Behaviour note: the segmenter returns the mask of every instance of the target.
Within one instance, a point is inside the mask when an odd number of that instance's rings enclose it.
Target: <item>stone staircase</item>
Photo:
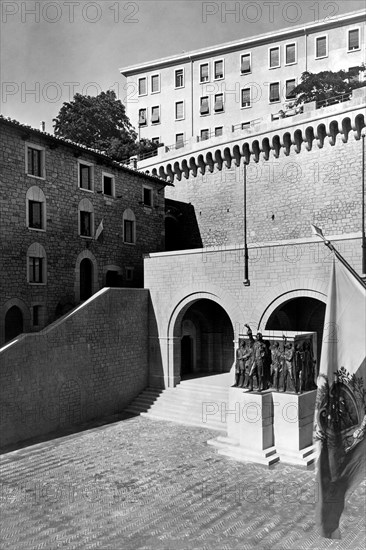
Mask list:
[[[228,409],[229,388],[232,376],[228,373],[224,373],[185,380],[175,387],[162,390],[151,388],[146,389],[124,410],[129,413],[146,416],[147,418],[170,421],[218,431],[226,434],[227,426],[225,413]]]

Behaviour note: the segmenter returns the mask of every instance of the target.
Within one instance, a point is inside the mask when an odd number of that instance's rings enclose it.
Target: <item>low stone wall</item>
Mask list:
[[[1,445],[3,447],[57,430],[69,429],[78,424],[122,411],[147,385],[148,375],[148,325],[148,291],[141,289],[103,289],[83,304],[39,333],[24,334],[0,350]]]

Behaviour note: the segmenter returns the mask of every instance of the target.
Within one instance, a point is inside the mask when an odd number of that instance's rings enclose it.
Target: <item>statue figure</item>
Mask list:
[[[304,365],[303,369],[304,375],[304,390],[309,391],[317,388],[315,381],[316,376],[315,369],[316,361],[313,357],[313,353],[310,339],[304,343],[304,361],[303,359]]]
[[[247,333],[249,337],[249,341],[252,342],[252,363],[249,374],[249,391],[253,391],[253,379],[255,375],[257,379],[258,391],[261,391],[265,389],[265,379],[264,377],[268,363],[268,348],[263,340],[262,333],[258,332],[256,336],[256,340],[254,340],[250,327],[246,324],[247,329]]]
[[[293,367],[294,351],[291,343],[286,343],[286,337],[285,339],[284,365],[283,370],[283,390],[285,393],[288,389],[292,390],[295,389],[294,378]]]
[[[300,344],[296,344],[294,354],[293,360],[294,368],[294,384],[296,393],[302,393],[303,388],[304,384],[303,372],[304,358],[304,353]]]
[[[271,351],[271,367],[272,385],[275,387],[276,391],[279,391],[280,381],[280,377],[282,373],[283,365],[283,354],[280,349],[278,342],[274,342]]]
[[[235,382],[234,386],[237,387],[242,387],[244,382],[244,375],[245,363],[244,359],[245,351],[245,342],[241,340],[239,347],[236,351],[235,375]]]

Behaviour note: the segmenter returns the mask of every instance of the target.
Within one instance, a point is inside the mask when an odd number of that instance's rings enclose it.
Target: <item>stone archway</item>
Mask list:
[[[7,310],[5,317],[4,325],[5,335],[5,343],[12,340],[22,333],[24,328],[24,324],[23,315],[21,310],[18,306],[14,305]]]

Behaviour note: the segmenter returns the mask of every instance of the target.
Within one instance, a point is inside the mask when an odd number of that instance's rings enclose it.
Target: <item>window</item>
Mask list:
[[[215,80],[224,78],[224,60],[214,61],[214,76]]]
[[[320,58],[327,57],[328,53],[327,48],[327,36],[324,36],[316,38],[316,59]]]
[[[38,186],[34,186],[29,188],[26,195],[26,225],[29,229],[44,230],[46,229],[46,205],[45,196],[42,190]]]
[[[31,144],[26,144],[26,173],[31,176],[42,178],[45,178],[45,170],[44,166],[45,162],[45,149],[39,146]]]
[[[83,199],[79,204],[78,210],[79,212],[79,235],[83,237],[90,238],[94,237],[94,212],[92,203],[87,199]]]
[[[158,106],[154,106],[153,108],[152,106],[151,117],[151,122],[152,124],[156,124],[160,122],[160,107]]]
[[[33,284],[46,284],[46,254],[43,246],[38,243],[34,243],[28,248],[27,255],[27,279],[28,283]]]
[[[176,88],[180,88],[184,87],[184,70],[182,69],[177,69],[175,72],[175,86]]]
[[[175,118],[176,120],[180,120],[184,119],[184,102],[182,101],[175,103]]]
[[[245,122],[241,123],[241,128],[242,130],[246,129],[250,129],[251,125],[250,120],[249,122]]]
[[[179,133],[177,134],[176,135],[176,141],[175,145],[176,149],[181,148],[184,146],[184,135],[183,133]]]
[[[246,74],[251,73],[251,54],[249,53],[247,54],[243,54],[241,57],[241,74]]]
[[[115,180],[114,176],[109,174],[104,173],[102,174],[103,184],[103,193],[104,195],[114,197],[115,193]]]
[[[92,191],[93,189],[93,165],[83,162],[79,162],[79,187],[82,189]]]
[[[123,239],[124,243],[129,244],[135,244],[136,240],[136,227],[135,216],[131,209],[126,209],[123,214]]]
[[[286,80],[286,88],[285,92],[286,96],[285,95],[286,99],[292,99],[296,97],[296,96],[293,92],[296,86],[296,79],[289,79],[291,80]]]
[[[269,48],[269,67],[271,68],[275,68],[280,67],[280,51],[279,47]]]
[[[223,98],[223,94],[221,93],[215,95],[215,99],[214,108],[215,112],[222,112],[224,111]]]
[[[357,29],[353,29],[348,31],[348,51],[351,51],[360,49],[359,31],[358,27]]]
[[[209,100],[208,96],[206,96],[200,98],[200,114],[203,115],[208,115],[209,113]]]
[[[125,268],[126,276],[126,281],[133,281],[134,275],[134,268],[132,267],[127,267]]]
[[[241,90],[241,107],[243,108],[252,106],[251,105],[251,97],[250,88],[246,88]]]
[[[152,207],[153,205],[153,192],[152,188],[143,186],[143,202],[144,206]]]
[[[138,95],[147,95],[147,78],[145,77],[138,79]]]
[[[222,136],[223,134],[223,127],[216,127],[215,130],[215,137]]]
[[[40,322],[40,312],[41,306],[39,305],[35,305],[33,306],[32,307],[32,325],[35,326],[39,326]]]
[[[160,143],[160,138],[158,137],[153,137],[151,140],[153,144],[159,145]]]
[[[147,124],[147,109],[145,108],[143,108],[139,110],[139,126],[146,126]]]
[[[201,65],[200,66],[200,82],[207,82],[209,79],[209,67],[208,63],[206,63]]]
[[[287,44],[285,47],[285,61],[286,65],[288,65],[296,63],[296,43],[291,43],[293,44]]]
[[[210,136],[209,135],[209,129],[202,129],[200,133],[200,137],[201,141],[208,140]]]
[[[277,102],[280,100],[280,89],[279,82],[275,82],[277,83],[270,83],[269,92],[269,99],[270,103]]]
[[[155,93],[160,92],[160,75],[152,75],[151,78],[151,93]]]

